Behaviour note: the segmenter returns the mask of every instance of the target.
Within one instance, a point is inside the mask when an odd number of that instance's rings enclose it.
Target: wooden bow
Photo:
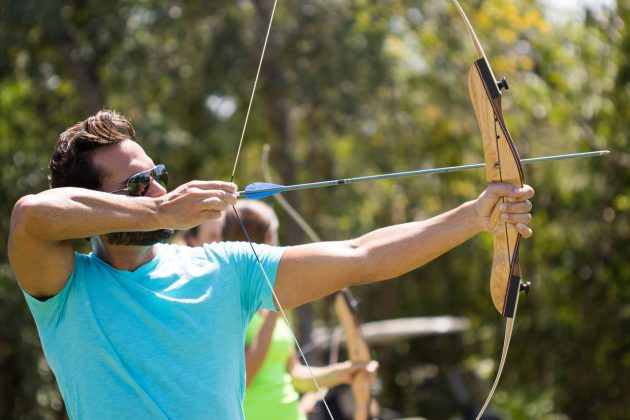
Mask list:
[[[361,331],[359,321],[357,315],[357,303],[349,289],[344,289],[335,296],[335,306],[336,312],[346,336],[346,341],[349,361],[368,363],[372,360],[369,348]],[[371,399],[371,386],[369,374],[364,371],[354,375],[351,385],[354,401],[354,420],[366,420],[372,418],[370,411]]]
[[[349,361],[367,363],[372,360],[368,344],[361,331],[358,316],[358,304],[349,289],[345,288],[335,295],[335,311],[345,334]],[[367,420],[371,418],[370,408],[372,400],[371,391],[371,382],[368,373],[362,372],[354,375],[351,385],[354,403],[354,420]],[[293,219],[313,242],[321,242],[321,238],[301,216],[293,206],[281,195],[275,195],[274,198]],[[263,176],[266,182],[273,182],[268,166],[269,146],[265,144],[261,158],[261,168]]]
[[[486,178],[488,183],[509,183],[517,187],[522,187],[524,183],[524,176],[519,154],[506,126],[502,113],[501,100],[501,89],[509,89],[506,79],[497,81],[487,60],[480,43],[465,13],[457,0],[453,0],[465,24],[476,50],[478,58],[471,67],[468,80],[469,93],[480,128],[486,165]],[[512,224],[502,223],[500,229],[492,233],[494,246],[492,270],[490,281],[490,292],[494,306],[507,319],[501,360],[493,386],[477,418],[481,417],[488,405],[496,388],[501,375],[509,347],[518,302],[519,290],[529,290],[529,284],[523,284],[518,256],[520,235]],[[500,216],[499,205],[506,200],[502,198],[492,213],[493,222],[497,222]]]

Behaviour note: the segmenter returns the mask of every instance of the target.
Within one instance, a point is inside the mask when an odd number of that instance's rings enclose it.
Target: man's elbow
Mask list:
[[[10,234],[15,235],[21,232],[28,232],[33,230],[33,226],[37,218],[37,208],[38,210],[37,200],[35,195],[28,195],[19,199],[14,206],[12,212],[10,222]]]
[[[28,195],[19,199],[15,204],[12,211],[10,221],[10,228],[11,232],[15,232],[20,229],[24,228],[31,215],[34,211],[33,195]]]

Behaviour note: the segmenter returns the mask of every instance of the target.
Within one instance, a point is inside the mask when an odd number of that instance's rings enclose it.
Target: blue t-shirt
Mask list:
[[[117,270],[94,255],[75,254],[74,270],[62,292],[45,301],[40,301],[25,293],[26,299],[37,325],[45,355],[55,375],[69,415],[72,419],[104,419],[122,416],[132,419],[243,419],[242,403],[245,386],[244,335],[252,316],[261,308],[275,309],[271,292],[248,243],[214,243],[198,248],[173,245],[158,245],[157,256],[133,272]],[[259,257],[272,284],[284,249],[255,244]]]

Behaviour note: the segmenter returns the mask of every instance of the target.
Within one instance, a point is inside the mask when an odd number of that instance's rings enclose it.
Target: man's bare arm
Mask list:
[[[71,240],[90,237],[114,232],[150,231],[165,228],[187,228],[219,216],[226,207],[236,201],[234,184],[219,182],[193,181],[177,188],[170,193],[156,197],[131,197],[78,188],[57,188],[21,198],[16,204],[12,213],[8,248],[10,261],[15,274],[23,289],[33,296],[48,297],[58,293],[64,286],[73,269],[74,257]]]
[[[512,203],[504,203],[505,222],[514,224],[519,232],[525,237],[532,236],[527,224],[531,219],[529,212],[532,206],[527,199],[533,195],[533,190],[529,187],[514,192],[513,187],[506,184],[493,184],[477,200],[466,203],[457,208],[430,219],[382,228],[350,241],[316,243],[292,247],[286,250],[280,264],[274,288],[282,305],[290,308],[323,297],[344,287],[389,279],[399,276],[425,264],[484,230],[491,231],[497,227],[490,225],[490,215],[500,196],[510,196],[519,201]]]

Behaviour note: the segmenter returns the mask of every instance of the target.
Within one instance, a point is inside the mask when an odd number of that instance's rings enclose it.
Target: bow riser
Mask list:
[[[486,165],[486,178],[489,183],[500,182],[509,183],[518,187],[522,187],[524,178],[519,156],[502,116],[501,101],[501,92],[486,59],[482,57],[476,61],[471,68],[468,81],[469,92],[481,132]],[[493,303],[496,309],[505,317],[512,317],[515,309],[516,297],[520,287],[520,270],[518,262],[518,247],[520,240],[520,236],[513,225],[504,223],[505,228],[493,233],[494,248],[493,263],[490,282],[490,290]],[[498,208],[504,199],[502,199],[495,208],[492,215],[493,222],[498,220],[500,213]]]

